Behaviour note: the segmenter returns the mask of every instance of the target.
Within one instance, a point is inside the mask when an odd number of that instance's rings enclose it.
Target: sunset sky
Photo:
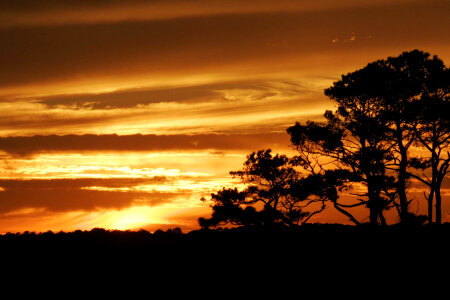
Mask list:
[[[322,92],[343,74],[363,67],[369,62],[417,49],[439,56],[448,67],[450,63],[450,0],[314,0],[207,0],[51,0],[31,1],[1,0],[0,8],[0,233],[26,231],[68,231],[98,227],[110,229],[148,229],[180,227],[185,231],[197,228],[197,217],[210,215],[209,203],[199,200],[222,187],[237,183],[227,172],[240,169],[248,153],[269,147],[275,152],[293,155],[285,129],[297,121],[320,120],[325,109],[333,109],[333,105]],[[347,222],[347,218],[331,208],[314,219],[321,222]],[[414,199],[412,211],[426,212],[421,189],[413,187],[410,194]],[[445,182],[443,222],[450,221],[449,183]]]

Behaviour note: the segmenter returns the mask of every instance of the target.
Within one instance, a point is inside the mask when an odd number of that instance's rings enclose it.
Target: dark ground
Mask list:
[[[358,227],[333,224],[314,224],[302,226],[296,230],[276,229],[237,229],[182,232],[178,230],[157,231],[153,233],[145,231],[111,231],[96,229],[89,231],[6,234],[0,236],[0,252],[3,258],[1,272],[9,275],[8,279],[21,281],[70,282],[69,289],[74,289],[73,283],[77,282],[79,288],[93,285],[96,289],[108,288],[109,293],[124,286],[124,282],[145,290],[167,285],[172,285],[168,292],[180,292],[180,286],[185,284],[202,292],[205,286],[219,286],[221,290],[214,293],[236,292],[236,287],[244,287],[246,291],[262,291],[276,287],[281,291],[301,293],[303,289],[318,289],[317,292],[339,295],[355,294],[356,288],[367,287],[372,290],[364,292],[371,295],[379,292],[402,290],[403,285],[407,285],[409,291],[425,287],[432,278],[448,279],[450,223],[439,226],[389,226],[384,228]],[[109,283],[108,287],[100,285],[100,281]],[[275,299],[285,299],[280,295]]]
[[[173,256],[173,258],[187,256],[211,258],[240,258],[256,256],[272,260],[277,257],[294,256],[328,257],[338,256],[349,259],[360,257],[375,259],[404,259],[431,253],[435,255],[446,253],[450,236],[450,223],[439,225],[400,226],[396,225],[375,228],[364,225],[359,227],[335,224],[307,224],[291,230],[284,228],[256,228],[244,229],[200,230],[184,233],[179,229],[159,230],[153,233],[144,230],[138,231],[111,231],[98,228],[88,231],[34,233],[34,232],[0,234],[0,251],[13,255],[21,253],[26,255],[59,256],[69,255],[74,257],[87,258],[94,255],[103,256],[115,256],[119,258],[132,252],[134,257]]]

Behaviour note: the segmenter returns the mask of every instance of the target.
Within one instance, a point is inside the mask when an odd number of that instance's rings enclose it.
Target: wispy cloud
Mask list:
[[[15,26],[52,25],[92,23],[117,22],[143,20],[159,20],[209,15],[228,14],[241,14],[288,11],[296,11],[301,12],[340,9],[358,6],[367,7],[390,5],[400,3],[414,4],[415,0],[373,0],[369,2],[364,2],[353,0],[334,1],[330,0],[306,1],[279,0],[275,2],[268,0],[249,1],[231,0],[213,0],[209,1],[193,0],[174,0],[170,1],[156,0],[130,0],[124,5],[123,1],[114,0],[104,1],[72,1],[42,0],[37,4],[33,2],[21,2],[5,0],[0,3],[0,15],[4,20],[0,26],[8,27]]]
[[[132,152],[190,151],[213,150],[231,150],[248,151],[252,149],[257,149],[260,145],[284,147],[288,148],[289,142],[289,137],[285,132],[279,133],[249,134],[206,134],[184,135],[126,135],[122,136],[118,135],[65,135],[61,136],[57,135],[20,137],[12,137],[0,138],[0,149],[8,153],[16,155],[28,155],[37,153],[54,152],[68,152],[68,153],[89,151],[100,152],[121,152],[125,151]]]
[[[0,103],[0,134],[11,136],[16,135],[50,134],[55,132],[59,134],[104,133],[132,134],[139,133],[175,134],[184,133],[201,133],[248,132],[260,127],[262,133],[272,126],[271,131],[278,130],[284,131],[287,125],[302,117],[321,114],[327,100],[323,94],[323,88],[331,81],[318,78],[285,81],[281,80],[259,80],[248,82],[237,81],[203,85],[193,85],[189,87],[179,87],[160,89],[144,89],[109,92],[94,94],[71,94],[17,99]]]

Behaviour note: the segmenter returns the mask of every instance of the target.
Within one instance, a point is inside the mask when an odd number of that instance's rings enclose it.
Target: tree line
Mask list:
[[[315,215],[322,212],[330,204],[355,224],[362,223],[351,211],[354,207],[363,207],[368,210],[369,223],[373,225],[386,225],[385,211],[395,209],[401,224],[422,223],[442,223],[442,183],[449,171],[450,157],[450,72],[441,59],[419,50],[413,50],[397,56],[371,62],[361,69],[344,75],[323,93],[335,104],[335,111],[325,110],[324,121],[297,122],[286,130],[290,136],[291,146],[299,153],[293,157],[273,153],[269,148],[248,154],[242,170],[229,172],[233,176],[239,178],[246,187],[242,190],[224,187],[211,195],[212,205],[212,215],[208,218],[198,218],[199,225],[203,228],[218,227],[227,224],[246,226],[294,226],[306,223]],[[407,191],[412,181],[421,183],[427,188],[424,194],[428,207],[427,216],[417,216],[411,209],[412,200]],[[351,194],[351,198],[342,195]]]

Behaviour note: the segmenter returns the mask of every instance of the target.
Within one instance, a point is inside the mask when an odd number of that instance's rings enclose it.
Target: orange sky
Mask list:
[[[199,200],[224,185],[234,184],[227,171],[240,169],[246,155],[259,149],[270,148],[277,152],[292,154],[285,129],[296,121],[321,118],[323,110],[334,107],[322,92],[343,74],[363,67],[369,62],[416,48],[437,55],[448,65],[450,58],[450,3],[446,0],[377,0],[367,1],[347,0],[288,1],[186,0],[74,1],[43,0],[38,3],[3,0],[0,6],[0,232],[90,229],[96,227],[123,229],[181,227],[186,231],[197,227],[196,218],[210,214],[208,204]],[[346,222],[345,217],[331,209],[317,217],[319,222]],[[415,209],[422,212],[427,209],[420,190],[411,189]],[[450,204],[444,206],[444,221],[449,221]]]

